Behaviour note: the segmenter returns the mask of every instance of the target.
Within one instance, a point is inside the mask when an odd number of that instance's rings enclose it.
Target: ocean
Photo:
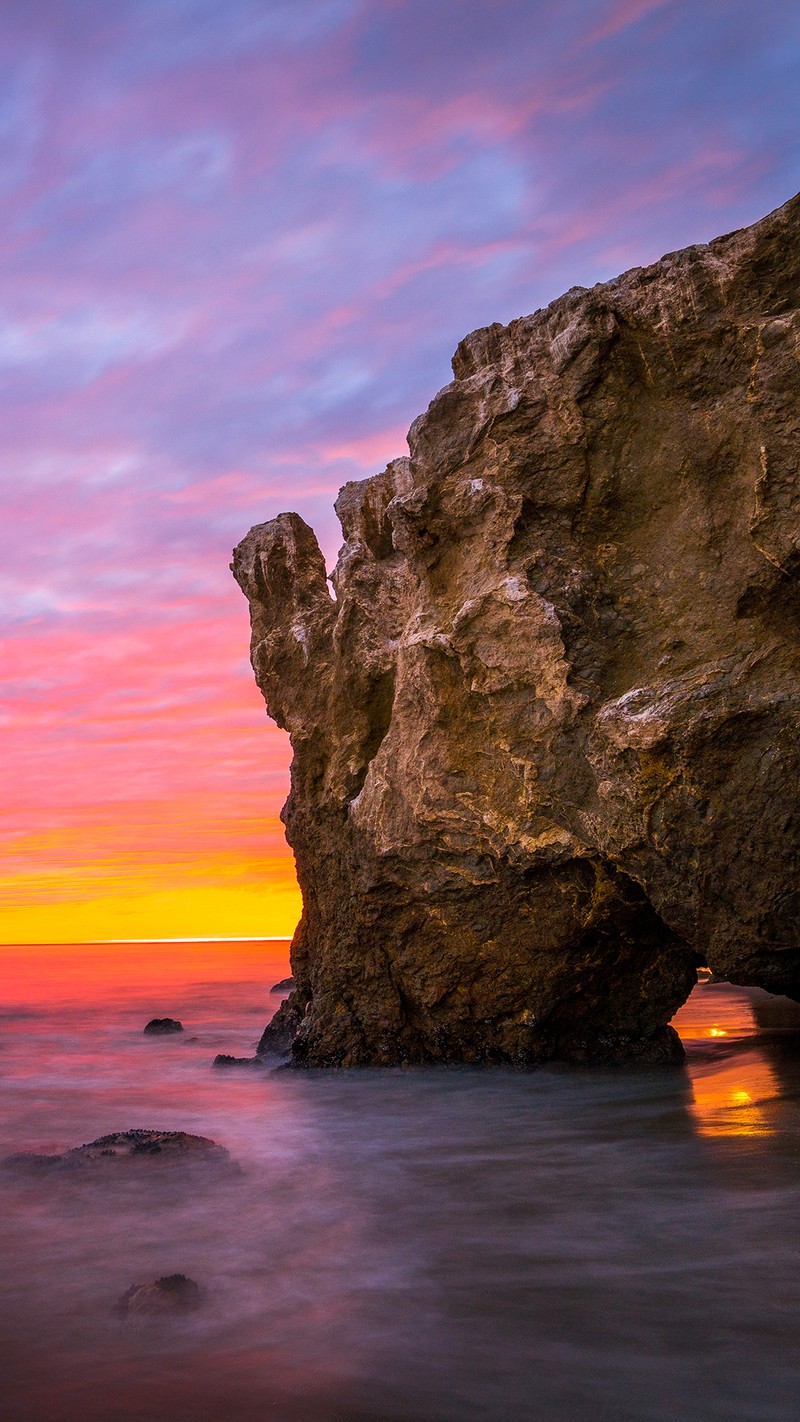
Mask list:
[[[133,1172],[101,1168],[90,1183],[0,1173],[2,1361],[0,1417],[5,1422],[462,1422],[793,1422],[800,1414],[798,1222],[800,1218],[800,1008],[761,993],[702,980],[675,1021],[688,1050],[684,1069],[431,1069],[324,1072],[213,1070],[214,1054],[250,1055],[278,998],[269,987],[288,973],[288,945],[281,941],[2,947],[0,1153],[62,1151],[110,1132],[140,1127],[195,1132],[223,1143],[242,1170],[231,1177],[179,1179],[143,1164]],[[204,1289],[204,1304],[195,1314],[130,1323],[115,1315],[114,1303],[131,1285],[182,1272]],[[178,1017],[184,1033],[149,1039],[141,1029],[154,1016]]]

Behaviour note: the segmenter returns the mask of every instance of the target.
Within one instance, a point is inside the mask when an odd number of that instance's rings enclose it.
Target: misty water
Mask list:
[[[244,1422],[271,1417],[306,1422],[660,1422],[675,1418],[785,1422],[800,1413],[800,1364],[797,1351],[800,1034],[797,1011],[784,1001],[706,981],[699,984],[677,1021],[689,1051],[685,1069],[599,1071],[563,1068],[320,1072],[211,1070],[214,1053],[248,1054],[278,1000],[267,989],[287,972],[285,945],[270,943],[3,949],[0,1151],[60,1151],[108,1132],[139,1127],[196,1131],[224,1144],[242,1169],[235,1177],[184,1177],[148,1167],[94,1172],[91,1182],[0,1176],[4,1263],[0,1277],[3,1361],[0,1416],[6,1422]],[[132,1284],[177,1272],[188,1274],[207,1291],[198,1314],[131,1325],[114,1316],[113,1303]],[[187,1030],[178,1037],[148,1039],[141,1028],[153,1015],[180,1017]]]

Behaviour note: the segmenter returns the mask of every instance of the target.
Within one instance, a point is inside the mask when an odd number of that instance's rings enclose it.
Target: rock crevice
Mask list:
[[[700,961],[730,980],[800,996],[800,930],[798,926],[800,730],[800,198],[753,226],[589,290],[574,288],[544,311],[467,336],[453,357],[454,378],[409,430],[409,453],[371,480],[345,486],[335,504],[345,537],[330,591],[315,534],[295,513],[255,527],[234,552],[234,573],[251,606],[253,668],[271,714],[293,739],[292,789],[283,813],[305,905],[291,953],[296,988],[266,1032],[261,1050],[290,1046],[295,1061],[316,1065],[443,1061],[664,1060],[681,1050],[667,1022],[690,988]]]

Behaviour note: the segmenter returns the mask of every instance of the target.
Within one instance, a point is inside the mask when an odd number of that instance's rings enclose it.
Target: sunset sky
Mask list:
[[[2,392],[2,708],[5,778],[0,856],[0,941],[291,934],[300,904],[278,814],[288,783],[289,742],[267,719],[249,670],[247,608],[228,571],[231,548],[252,524],[293,508],[314,525],[331,564],[339,542],[331,504],[342,482],[368,476],[405,449],[405,430],[449,376],[449,356],[466,331],[535,310],[574,284],[588,285],[757,219],[799,189],[800,5],[746,0],[122,0],[0,0],[0,88],[0,388]]]

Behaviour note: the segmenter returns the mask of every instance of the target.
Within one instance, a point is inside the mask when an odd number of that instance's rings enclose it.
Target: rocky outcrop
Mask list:
[[[143,1033],[149,1035],[171,1035],[184,1032],[183,1025],[179,1020],[168,1018],[155,1018],[150,1020],[143,1029]]]
[[[234,572],[251,605],[253,667],[270,713],[293,739],[292,788],[283,814],[305,905],[290,955],[296,986],[263,1037],[264,1052],[290,1041],[294,1062],[320,1065],[435,1061],[662,1060],[681,1050],[667,1023],[705,962],[721,977],[797,997],[800,989],[800,649],[800,312],[800,198],[753,226],[590,289],[574,288],[542,312],[471,334],[455,351],[453,379],[409,430],[410,455],[363,483],[345,485],[336,504],[345,539],[330,590],[314,532],[294,513],[254,528],[235,551]]]

